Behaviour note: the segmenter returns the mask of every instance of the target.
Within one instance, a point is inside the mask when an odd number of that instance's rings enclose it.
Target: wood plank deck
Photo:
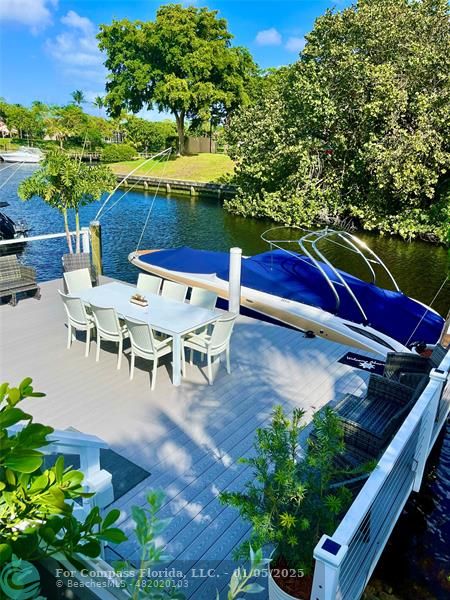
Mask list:
[[[344,392],[357,393],[367,379],[367,373],[336,362],[349,348],[320,338],[307,339],[300,332],[239,316],[232,339],[232,375],[228,375],[221,364],[213,386],[208,386],[203,370],[196,365],[188,365],[187,376],[178,389],[170,383],[170,362],[159,366],[155,392],[150,392],[148,366],[137,361],[134,381],[129,382],[127,360],[123,361],[122,369],[117,371],[114,345],[102,350],[99,363],[95,363],[95,341],[91,345],[90,357],[84,358],[84,342],[76,341],[67,351],[64,309],[56,291],[62,287],[60,279],[42,284],[42,300],[24,299],[14,308],[7,305],[0,306],[0,378],[14,384],[26,376],[33,377],[35,388],[48,394],[45,398],[27,401],[24,406],[39,421],[59,429],[71,427],[103,438],[114,451],[150,472],[150,476],[114,503],[122,511],[121,526],[130,534],[132,526],[130,510],[133,505],[144,505],[148,489],[161,489],[167,494],[160,516],[173,518],[161,539],[173,560],[172,565],[186,572],[191,568],[216,568],[231,571],[231,552],[249,532],[235,511],[219,504],[218,492],[242,488],[250,474],[237,460],[251,453],[255,429],[268,422],[273,405],[280,404],[289,410],[301,406],[310,420],[316,410],[339,399]],[[187,596],[201,600],[215,597],[215,588],[224,588],[227,578],[214,581],[200,577],[190,581]],[[137,560],[137,548],[132,536],[129,541],[108,552],[107,559],[122,556]]]

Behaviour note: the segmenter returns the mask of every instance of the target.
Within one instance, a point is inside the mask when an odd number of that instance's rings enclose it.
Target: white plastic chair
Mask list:
[[[161,296],[180,302],[184,302],[186,299],[188,288],[186,285],[171,281],[165,280],[162,287]]]
[[[162,282],[162,278],[148,274],[140,273],[138,277],[137,284],[137,288],[142,291],[151,293],[156,295],[160,293]]]
[[[96,361],[99,362],[101,343],[102,339],[118,343],[118,354],[117,369],[120,369],[123,350],[123,343],[124,339],[129,337],[126,325],[121,324],[114,308],[96,306],[91,304],[92,313],[97,331],[97,342]]]
[[[130,337],[131,347],[130,376],[131,381],[134,375],[135,357],[137,356],[153,362],[151,381],[151,390],[155,389],[158,359],[168,354],[172,353],[172,337],[167,337],[162,340],[157,340],[154,335],[152,328],[148,324],[129,318],[124,318]]]
[[[74,295],[85,289],[92,288],[92,283],[89,270],[88,268],[85,268],[76,270],[64,272],[63,276],[69,294]]]
[[[207,356],[207,371],[208,381],[210,385],[213,383],[212,370],[212,359],[220,355],[225,352],[226,356],[226,365],[227,373],[231,374],[230,355],[230,340],[237,314],[227,313],[214,323],[211,334],[208,334],[206,330],[201,333],[188,334],[183,341],[183,350],[182,354],[183,366],[183,371],[185,371],[185,363],[184,349],[188,347],[191,351],[191,363],[192,361],[192,351],[196,351]]]
[[[91,331],[95,328],[95,324],[91,315],[87,313],[85,306],[81,299],[73,296],[67,295],[58,290],[63,302],[67,317],[68,336],[67,343],[67,349],[70,349],[72,341],[74,337],[73,330],[80,330],[86,332],[86,341],[85,358],[89,355],[91,335]]]
[[[217,300],[217,294],[211,291],[202,288],[194,287],[192,289],[190,300],[190,304],[194,305],[199,306],[206,309],[212,310],[215,308]]]

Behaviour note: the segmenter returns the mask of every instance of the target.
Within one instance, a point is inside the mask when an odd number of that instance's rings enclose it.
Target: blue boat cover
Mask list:
[[[337,289],[340,297],[340,304],[337,310],[335,297],[326,280],[311,259],[300,254],[293,255],[281,250],[273,250],[242,260],[242,285],[256,290],[316,307],[358,324],[367,324],[379,331],[404,344],[420,340],[430,344],[437,343],[444,324],[443,318],[402,293],[384,289],[339,270],[341,276],[355,295],[367,316],[367,322],[364,323],[362,315],[354,301],[332,269],[324,263],[319,263]],[[213,252],[182,247],[175,249],[165,250],[142,255],[139,259],[152,265],[175,271],[202,274],[216,274],[221,279],[228,280],[229,253],[223,252]]]

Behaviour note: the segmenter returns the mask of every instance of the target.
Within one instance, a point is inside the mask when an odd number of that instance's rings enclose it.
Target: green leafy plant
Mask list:
[[[109,144],[103,149],[102,154],[102,160],[105,162],[117,162],[130,160],[137,157],[137,153],[136,149],[132,146],[128,144]]]
[[[156,542],[157,536],[161,534],[169,523],[171,519],[161,519],[157,517],[157,513],[160,509],[164,498],[164,493],[160,491],[152,491],[147,496],[147,507],[132,506],[132,517],[135,524],[135,535],[140,547],[140,556],[137,569],[128,561],[115,562],[114,566],[125,585],[133,600],[140,600],[147,599],[158,600],[168,598],[175,600],[183,600],[185,596],[175,586],[167,587],[165,579],[155,580],[148,576],[152,567],[160,563],[167,562],[170,558]]]
[[[69,210],[74,210],[75,214],[76,236],[76,253],[80,252],[80,222],[79,215],[80,207],[99,200],[104,193],[113,189],[116,183],[115,177],[106,165],[90,166],[72,158],[58,149],[54,149],[48,152],[42,166],[29,177],[21,182],[18,189],[18,195],[24,200],[28,200],[35,196],[39,196],[47,203],[61,212],[64,219],[64,224],[69,252],[73,252],[68,220]]]
[[[100,555],[102,541],[119,543],[127,539],[121,530],[113,526],[120,514],[117,509],[110,511],[103,519],[98,508],[94,507],[82,522],[73,515],[73,501],[91,496],[83,491],[83,473],[64,466],[64,458],[60,455],[54,465],[48,469],[44,468],[44,454],[39,450],[50,443],[47,438],[54,430],[50,427],[33,422],[32,416],[24,411],[18,405],[27,398],[36,398],[46,396],[33,390],[31,378],[25,378],[17,388],[3,382],[0,389],[0,565],[14,558],[34,561],[61,554],[68,558],[73,564],[78,564],[77,554],[95,558]],[[15,428],[19,424],[24,426]]]
[[[301,409],[294,409],[291,419],[285,414],[280,406],[274,409],[271,422],[268,427],[256,430],[255,457],[240,460],[252,468],[253,475],[242,492],[224,492],[219,496],[222,502],[238,509],[242,517],[252,524],[251,537],[237,551],[237,556],[246,556],[249,546],[262,547],[267,545],[275,547],[273,558],[275,565],[279,561],[298,571],[301,576],[310,574],[313,566],[313,548],[323,533],[333,533],[340,516],[351,500],[351,494],[345,486],[332,487],[339,472],[334,465],[334,458],[344,451],[343,433],[337,417],[330,408],[314,415],[315,437],[309,438],[305,454],[301,456],[299,437],[305,426],[302,422],[304,413]]]
[[[252,579],[259,576],[267,569],[270,559],[264,558],[261,548],[254,551],[250,544],[249,549],[250,565],[248,570],[238,567],[233,573],[228,587],[227,600],[243,600],[242,594],[253,594],[263,592],[264,588],[255,582],[251,582]],[[216,600],[219,600],[219,593],[217,592]]]
[[[256,68],[248,49],[241,47],[231,47],[231,40],[233,36],[229,33],[225,19],[217,17],[217,12],[204,7],[184,6],[180,4],[169,3],[158,8],[154,21],[144,21],[115,20],[109,25],[101,25],[98,36],[100,49],[106,54],[105,65],[109,72],[106,101],[110,113],[116,115],[122,108],[137,113],[140,109],[156,107],[161,111],[170,111],[176,119],[179,153],[184,154],[185,118],[216,121],[221,121],[234,109],[248,101]]]
[[[450,52],[449,6],[447,0],[359,0],[342,10],[328,10],[317,19],[297,62],[264,75],[255,101],[232,116],[226,128],[228,149],[236,163],[237,195],[224,204],[230,211],[243,215],[267,217],[284,224],[310,226],[315,222],[332,222],[337,217],[352,217],[366,229],[377,229],[387,234],[394,233],[406,238],[421,236],[445,242],[450,221],[449,173],[450,155],[448,142],[450,117],[448,56]]]

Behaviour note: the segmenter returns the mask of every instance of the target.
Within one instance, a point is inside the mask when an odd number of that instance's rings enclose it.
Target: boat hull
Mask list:
[[[28,163],[35,164],[39,163],[42,159],[42,157],[27,156],[23,155],[4,154],[0,154],[0,158],[5,162],[10,163]]]
[[[333,314],[312,306],[242,286],[241,291],[241,306],[254,313],[255,317],[262,315],[281,323],[305,332],[312,331],[316,335],[332,341],[384,356],[391,351],[401,352],[410,350],[404,345],[369,326],[359,325],[341,318]],[[215,292],[220,298],[228,300],[228,282],[219,278],[214,274],[203,274],[177,271],[143,261],[142,257],[158,250],[133,253],[129,255],[129,261],[137,267],[143,270],[164,278],[190,286],[199,287]]]

